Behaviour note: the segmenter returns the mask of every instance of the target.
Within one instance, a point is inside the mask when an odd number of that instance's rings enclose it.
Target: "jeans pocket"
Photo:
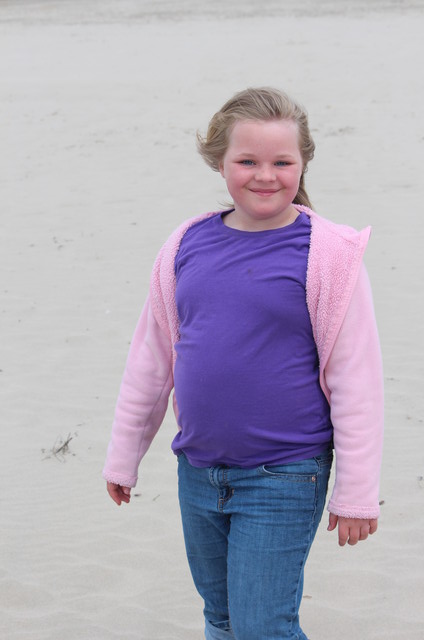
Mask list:
[[[314,458],[311,459],[289,463],[282,465],[262,465],[259,469],[261,474],[268,477],[287,481],[305,483],[312,483],[316,482],[317,474],[319,470],[319,462]]]

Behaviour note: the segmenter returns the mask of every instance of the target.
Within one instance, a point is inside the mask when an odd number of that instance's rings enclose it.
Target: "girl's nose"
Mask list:
[[[261,165],[257,167],[256,178],[259,181],[274,181],[275,179],[275,174],[274,167],[272,166],[265,165]]]

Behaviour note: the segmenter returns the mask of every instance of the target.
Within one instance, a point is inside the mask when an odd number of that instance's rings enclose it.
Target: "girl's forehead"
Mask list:
[[[298,126],[295,121],[286,119],[275,119],[273,120],[237,120],[232,127],[229,133],[228,140],[228,145],[231,146],[242,144],[257,144],[261,145],[267,142],[277,144],[286,143],[298,145]]]
[[[229,130],[229,138],[233,138],[244,136],[252,136],[252,137],[264,135],[268,132],[281,133],[288,133],[292,132],[297,134],[298,130],[298,125],[294,120],[290,119],[255,120],[247,120],[236,120]]]

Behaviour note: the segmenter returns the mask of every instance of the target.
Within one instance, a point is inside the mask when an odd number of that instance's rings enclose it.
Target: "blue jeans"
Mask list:
[[[179,497],[187,556],[195,585],[203,600],[207,640],[308,640],[299,625],[298,611],[302,599],[304,566],[323,512],[332,460],[332,450],[304,461],[275,466],[264,465],[254,469],[222,466],[199,468],[191,466],[184,454],[178,457]]]

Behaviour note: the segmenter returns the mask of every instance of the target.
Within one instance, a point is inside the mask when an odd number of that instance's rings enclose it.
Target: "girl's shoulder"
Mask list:
[[[220,214],[220,211],[212,211],[189,218],[179,225],[171,234],[162,246],[156,258],[153,268],[153,279],[159,279],[161,273],[166,272],[166,273],[173,272],[174,266],[174,260],[177,253],[183,237],[188,230],[199,222]]]
[[[350,244],[358,248],[365,248],[368,242],[371,230],[370,225],[361,230],[358,230],[348,225],[336,223],[318,214],[308,207],[300,205],[295,205],[297,210],[305,212],[309,217],[311,221],[311,236],[315,239],[319,239],[320,243],[324,243],[330,246],[342,246],[346,244]]]
[[[219,215],[222,211],[212,211],[191,217],[182,222],[171,234],[162,246],[158,256],[158,259],[162,253],[172,251],[176,252],[183,237],[188,230],[189,229],[198,223],[214,216]]]
[[[175,290],[175,258],[181,243],[182,239],[187,231],[197,223],[213,216],[219,215],[220,211],[213,211],[189,218],[177,227],[162,246],[157,256],[153,266],[150,282],[150,296],[153,312],[160,326],[166,333],[171,335],[171,339],[175,342],[177,338],[177,333],[178,321],[176,309],[174,302]]]

